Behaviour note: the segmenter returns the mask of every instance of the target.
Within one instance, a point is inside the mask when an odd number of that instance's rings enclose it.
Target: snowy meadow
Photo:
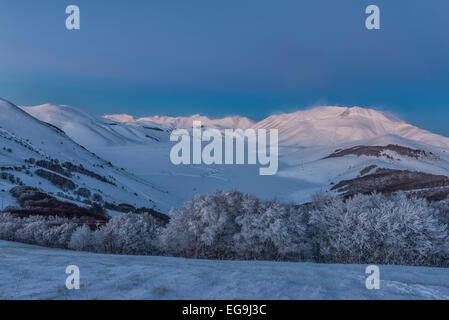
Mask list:
[[[149,256],[138,256],[97,254],[41,247],[14,242],[0,241],[0,299],[156,299],[283,299],[287,300],[294,299],[449,299],[449,273],[444,268],[398,266],[380,266],[380,290],[368,290],[365,286],[366,277],[364,265],[321,264],[294,262],[249,261],[225,261]],[[76,265],[80,268],[81,284],[80,290],[66,290],[65,283],[67,276],[65,272],[68,265]]]

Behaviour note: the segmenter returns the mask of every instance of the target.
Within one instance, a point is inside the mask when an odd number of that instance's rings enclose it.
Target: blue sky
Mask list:
[[[322,104],[374,107],[391,112],[416,125],[449,136],[449,0],[412,0],[402,1],[380,0],[270,0],[194,0],[190,1],[158,0],[109,1],[105,0],[39,0],[0,0],[0,96],[18,104],[33,105],[44,103],[67,104],[80,107],[94,114],[128,113],[137,116],[158,114],[173,115],[207,114],[213,116],[240,114],[259,120],[273,113],[288,112]],[[381,31],[369,31],[364,28],[365,9],[368,4],[377,4],[381,10]],[[76,3],[81,9],[81,31],[65,30],[65,7]]]

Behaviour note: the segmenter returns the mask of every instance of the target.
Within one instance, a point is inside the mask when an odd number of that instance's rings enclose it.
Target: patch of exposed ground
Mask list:
[[[360,171],[360,176],[363,176],[367,174],[374,169],[378,167],[375,165],[371,165],[366,167]]]
[[[404,170],[396,170],[379,168],[374,173],[354,178],[355,179],[344,180],[335,185],[331,190],[336,190],[342,193],[346,196],[351,196],[358,193],[371,193],[373,192],[388,193],[399,191],[405,191],[436,188],[449,186],[449,179],[447,176]]]
[[[423,150],[414,149],[397,145],[391,145],[384,146],[357,146],[350,148],[341,150],[339,149],[333,153],[323,159],[342,157],[348,155],[380,157],[383,156],[393,159],[390,154],[384,153],[389,151],[394,152],[399,155],[405,156],[418,159],[419,158],[435,158],[435,155],[431,152],[427,152]]]

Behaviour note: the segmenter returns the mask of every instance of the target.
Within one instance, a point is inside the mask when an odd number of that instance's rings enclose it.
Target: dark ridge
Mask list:
[[[360,171],[360,175],[363,176],[370,172],[372,170],[376,168],[378,166],[376,165],[371,165],[366,167]]]
[[[69,179],[66,178],[54,173],[41,169],[35,170],[35,174],[49,181],[54,185],[58,187],[62,190],[65,191],[74,190],[76,187],[75,183]]]
[[[41,121],[42,122],[47,125],[55,129],[59,132],[65,135],[67,134],[63,131],[63,130],[56,126],[52,124],[47,122]]]
[[[347,155],[351,155],[362,156],[362,155],[369,156],[378,157],[382,156],[382,152],[387,151],[392,151],[400,155],[415,158],[429,158],[430,156],[434,156],[432,152],[427,153],[426,151],[422,150],[413,149],[406,147],[391,144],[386,146],[357,146],[350,148],[342,150],[338,150],[323,159],[342,157]],[[393,157],[387,155],[388,159]]]
[[[105,201],[104,206],[105,208],[111,210],[124,213],[147,213],[158,219],[158,220],[164,224],[168,223],[170,221],[170,217],[167,215],[150,208],[140,207],[142,208],[137,208],[132,205],[123,203],[121,204],[116,205],[112,203],[106,202]]]
[[[99,222],[104,222],[109,219],[104,210],[101,206],[95,204],[89,208],[79,206],[73,203],[58,200],[58,199],[36,188],[28,186],[17,186],[10,190],[11,195],[15,198],[20,206],[20,208],[10,207],[6,208],[3,212],[8,212],[12,214],[24,217],[32,215],[51,216],[57,216],[69,218],[82,218],[91,223],[96,221]]]
[[[449,195],[449,187],[441,187],[439,188],[435,188],[427,189],[411,192],[411,195],[414,196],[427,199],[428,201],[435,202],[442,201],[448,199]]]
[[[165,131],[160,128],[156,127],[152,127],[144,126],[143,128],[150,130],[158,131],[162,132]]]
[[[39,160],[34,163],[38,166],[49,170],[60,174],[70,178],[72,177],[72,174],[67,170],[60,166],[58,162],[55,161]]]
[[[84,175],[89,176],[100,181],[110,184],[115,186],[116,184],[109,180],[105,177],[98,174],[85,168],[81,165],[76,165],[70,162],[65,162],[61,165],[65,168],[70,172],[76,172]]]
[[[158,142],[161,141],[159,139],[151,136],[147,134],[145,135],[146,137]]]
[[[390,193],[400,191],[405,191],[449,186],[449,178],[442,175],[435,175],[427,173],[404,170],[397,170],[378,168],[375,173],[348,180],[343,180],[336,185],[330,190],[336,190],[344,194],[344,196],[351,196],[360,193],[368,194],[373,192]]]

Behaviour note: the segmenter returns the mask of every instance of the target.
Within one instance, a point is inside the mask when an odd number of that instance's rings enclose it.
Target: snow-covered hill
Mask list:
[[[121,123],[103,118],[94,116],[77,108],[69,106],[57,106],[49,104],[30,107],[20,107],[26,112],[38,119],[45,122],[50,123],[62,130],[79,144],[90,147],[95,146],[120,146],[136,144],[142,144],[156,142],[162,139],[168,141],[168,135],[165,128],[158,124],[147,121],[143,121],[138,123],[134,121],[117,121]]]
[[[356,107],[344,107],[326,106],[288,114],[273,115],[257,123],[254,128],[279,129],[280,142],[282,145],[307,147],[324,146],[336,146],[350,142],[359,141],[381,137],[389,135],[395,135],[407,139],[439,147],[449,147],[449,138],[443,137],[415,127],[389,114],[372,109]]]
[[[0,241],[0,299],[230,299],[411,299],[449,299],[449,272],[443,268],[396,266],[380,266],[380,290],[368,290],[365,285],[366,277],[365,271],[366,265],[340,265],[284,262],[191,260],[178,258],[142,256],[103,255],[45,248],[10,242]],[[80,268],[81,282],[81,289],[69,291],[65,287],[66,277],[65,270],[68,265],[76,265]]]
[[[38,120],[11,103],[0,99],[0,162],[1,172],[0,187],[2,191],[3,206],[15,204],[7,192],[15,185],[22,184],[40,188],[58,197],[79,202],[90,201],[95,193],[103,200],[115,204],[125,203],[140,207],[152,207],[165,210],[171,207],[170,195],[163,188],[135,176],[125,170],[121,170],[74,141],[58,126]],[[62,127],[70,129],[70,118],[87,119],[86,123],[91,120],[88,115],[69,108],[70,114],[62,113],[67,117],[65,122],[54,122]],[[80,190],[89,189],[90,197],[80,195]],[[86,127],[76,127],[76,132],[86,132]],[[46,120],[54,120],[50,114]]]
[[[116,115],[99,118],[91,116],[75,108],[45,105],[36,107],[23,107],[25,111],[64,130],[70,137],[101,156],[147,180],[162,186],[178,197],[171,203],[176,206],[200,193],[209,193],[216,188],[229,189],[235,188],[265,198],[277,197],[284,201],[301,203],[309,200],[313,192],[331,190],[342,181],[355,179],[361,176],[367,176],[367,181],[375,180],[377,170],[386,169],[394,170],[392,177],[403,176],[404,172],[417,171],[435,175],[449,176],[449,139],[415,127],[389,114],[375,110],[357,107],[320,107],[295,113],[274,115],[257,123],[246,118],[236,117],[217,119],[196,115],[189,117],[169,117],[157,116],[137,119],[128,115]],[[279,170],[277,175],[260,177],[255,166],[210,166],[200,165],[178,166],[171,164],[169,156],[173,143],[169,141],[169,133],[175,128],[191,128],[193,120],[201,120],[204,127],[225,128],[262,128],[279,130],[280,148]],[[367,151],[369,147],[382,148],[381,152],[374,154]],[[345,151],[355,147],[361,147],[357,154]],[[420,150],[426,152],[426,156],[413,156]],[[406,148],[398,155],[398,148],[390,146],[400,146]],[[329,157],[341,149],[337,156]],[[429,180],[433,181],[434,177],[430,175]]]

